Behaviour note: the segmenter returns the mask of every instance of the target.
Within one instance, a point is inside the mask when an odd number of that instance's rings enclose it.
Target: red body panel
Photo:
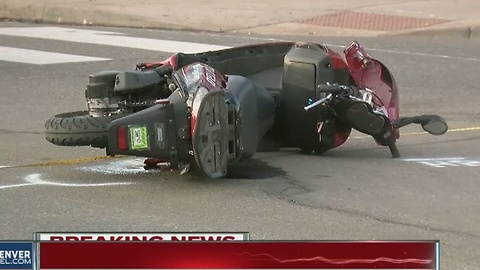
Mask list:
[[[203,63],[193,63],[195,64],[188,65],[175,72],[180,82],[180,84],[184,91],[188,93],[187,105],[191,108],[191,134],[192,138],[196,126],[198,109],[202,98],[207,92],[213,91],[224,90],[227,85],[227,80],[221,73],[208,65]]]
[[[372,100],[378,107],[384,107],[388,113],[388,117],[392,122],[392,126],[394,120],[398,119],[400,114],[399,105],[399,96],[397,87],[393,76],[385,66],[383,63],[372,57],[368,54],[364,48],[360,46],[357,42],[353,42],[348,48],[344,50],[345,56],[350,69],[350,73],[357,87],[362,88],[366,87],[373,91],[375,94]],[[400,135],[398,129],[392,128],[391,131],[394,137],[398,139]]]
[[[334,69],[338,69],[349,70],[349,66],[341,55],[327,46],[324,46],[325,49],[331,60],[332,66]]]
[[[162,65],[168,65],[172,66],[173,70],[176,70],[177,69],[176,64],[177,55],[175,54],[171,56],[165,60],[159,63]]]
[[[350,73],[357,87],[362,88],[366,87],[372,90],[375,94],[373,101],[379,107],[383,106],[387,109],[389,118],[393,121],[399,117],[399,105],[398,90],[395,85],[394,78],[381,62],[371,57],[358,43],[355,42],[344,51],[350,71]]]

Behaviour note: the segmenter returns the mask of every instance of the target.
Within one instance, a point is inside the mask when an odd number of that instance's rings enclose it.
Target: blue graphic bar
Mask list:
[[[32,269],[33,261],[34,261],[33,246],[32,242],[8,242],[0,241],[0,269]]]

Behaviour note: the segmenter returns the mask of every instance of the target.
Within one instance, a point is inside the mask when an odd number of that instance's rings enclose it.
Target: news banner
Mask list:
[[[71,232],[73,233],[39,232],[33,235],[32,241],[0,241],[0,269],[30,269],[34,270],[63,269],[230,269],[352,269],[360,270],[375,269],[403,269],[418,270],[423,269],[440,270],[439,241],[253,241],[248,232],[229,232],[207,233],[203,232],[175,233],[158,232],[154,233]]]

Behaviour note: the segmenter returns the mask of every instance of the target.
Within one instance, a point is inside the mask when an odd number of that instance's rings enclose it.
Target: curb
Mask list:
[[[99,10],[80,10],[67,7],[49,7],[44,10],[41,22],[45,23],[72,24],[86,25],[107,26],[125,27],[144,28],[157,28],[177,30],[186,30],[186,27],[178,25],[149,20],[148,18],[138,16],[119,14],[115,14],[111,12]],[[195,30],[190,28],[189,30]]]
[[[464,26],[460,27],[443,28],[431,29],[426,28],[422,29],[418,29],[402,32],[398,32],[386,33],[378,35],[384,37],[412,37],[435,38],[458,38],[470,40],[475,39],[480,39],[480,26]]]
[[[37,5],[22,6],[13,4],[0,3],[0,20],[9,20],[23,22],[58,24],[84,25],[95,26],[127,27],[138,28],[150,28],[176,30],[185,30],[198,31],[202,30],[191,27],[152,20],[146,17],[122,14],[117,14],[109,11],[80,9],[74,7],[64,6],[53,6],[45,7]]]
[[[43,15],[44,7],[42,6],[21,6],[17,5],[13,6],[6,3],[0,3],[0,19],[17,20],[22,20],[20,21],[26,20],[30,21],[37,22],[41,21]]]
[[[313,35],[322,36],[351,36],[359,33],[358,30],[336,28],[334,27],[319,27],[312,29],[292,23],[286,23],[275,25],[254,27],[247,29],[242,29],[219,31],[203,29],[182,25],[168,23],[145,17],[132,15],[122,14],[101,10],[81,9],[69,6],[22,5],[21,3],[17,2],[10,3],[0,2],[0,20],[10,20],[24,22],[47,23],[54,24],[100,26],[142,28],[184,31],[192,31],[224,33],[224,32],[237,33],[254,33],[266,35],[270,34],[285,35],[298,35],[309,36]],[[480,40],[480,23],[472,26],[456,26],[441,28],[426,28],[387,33],[380,33],[372,31],[363,31],[359,36],[386,37],[412,37],[435,38],[458,38],[470,40],[475,39]]]

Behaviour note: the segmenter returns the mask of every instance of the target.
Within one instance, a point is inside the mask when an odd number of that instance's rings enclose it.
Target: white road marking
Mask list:
[[[395,54],[400,54],[418,56],[436,58],[443,58],[457,60],[469,61],[480,62],[480,58],[466,57],[460,57],[447,55],[433,54],[417,52],[413,52],[392,50],[385,49],[373,48],[365,47],[366,50],[371,51],[376,51]],[[292,41],[291,39],[271,38],[260,37],[250,36],[242,36],[225,34],[205,33],[189,33],[192,35],[217,37],[230,38],[240,39],[238,38],[249,40],[255,40],[267,42],[287,42]],[[321,43],[330,47],[345,48],[348,46],[346,45],[337,44]],[[158,31],[170,33],[172,31],[166,30],[156,30]]]
[[[42,39],[56,40],[63,41],[103,45],[132,48],[156,51],[168,52],[177,53],[175,52],[193,53],[224,49],[229,47],[223,46],[197,43],[167,40],[151,39],[145,38],[124,36],[123,33],[69,28],[55,27],[10,27],[8,28],[0,28],[0,35],[37,38]]]
[[[30,174],[25,177],[25,181],[32,184],[39,185],[49,185],[53,186],[72,187],[96,187],[111,186],[126,185],[130,185],[135,183],[129,182],[119,182],[103,183],[87,184],[65,183],[58,183],[56,182],[48,181],[41,179],[41,175],[39,174]]]
[[[455,160],[459,160],[466,159],[463,157],[446,157],[444,158],[417,158],[403,159],[406,161],[442,161]]]
[[[36,184],[30,183],[23,183],[25,184],[20,184],[4,185],[0,186],[0,190],[3,189],[15,188],[27,186],[32,186]]]
[[[415,162],[425,165],[438,168],[451,167],[465,166],[468,167],[479,167],[480,165],[480,161],[478,160],[473,160],[467,159],[463,157],[447,157],[445,158],[421,158],[403,159],[404,161]]]
[[[36,50],[24,49],[8,47],[4,47],[0,46],[0,61],[16,62],[39,65],[81,62],[104,61],[111,60],[111,59],[68,54],[49,52]]]
[[[415,52],[401,51],[373,48],[366,47],[364,48],[368,51],[375,51],[388,53],[397,54],[407,55],[418,56],[436,58],[450,59],[468,61],[480,62],[480,58],[461,57],[445,55],[433,54]],[[334,47],[345,48],[348,46],[343,45],[333,44],[323,44],[330,47]]]
[[[231,48],[231,46],[226,46],[179,41],[154,39],[125,36],[125,33],[117,32],[57,27],[8,27],[4,28],[0,28],[0,35],[25,37],[64,41],[82,43],[122,47],[174,53],[178,52],[193,53],[218,50]],[[375,51],[396,54],[457,60],[466,61],[480,62],[480,58],[468,57],[460,57],[448,55],[403,51],[365,47],[369,51]],[[282,41],[288,41],[285,39],[251,37],[217,34],[213,34],[201,33],[202,36],[228,37],[237,38],[243,38],[251,40],[261,40],[269,42]],[[345,48],[349,44],[344,45],[324,43],[324,45],[331,47]],[[191,35],[201,35],[195,33]]]
[[[9,168],[13,166],[0,166],[0,169],[5,168]]]
[[[0,185],[0,190],[5,189],[17,188],[21,187],[41,185],[55,186],[64,187],[96,187],[115,186],[132,185],[136,183],[130,182],[120,182],[98,183],[87,184],[79,183],[63,183],[44,180],[42,179],[40,174],[29,174],[24,179],[26,183],[18,184],[4,185]]]

